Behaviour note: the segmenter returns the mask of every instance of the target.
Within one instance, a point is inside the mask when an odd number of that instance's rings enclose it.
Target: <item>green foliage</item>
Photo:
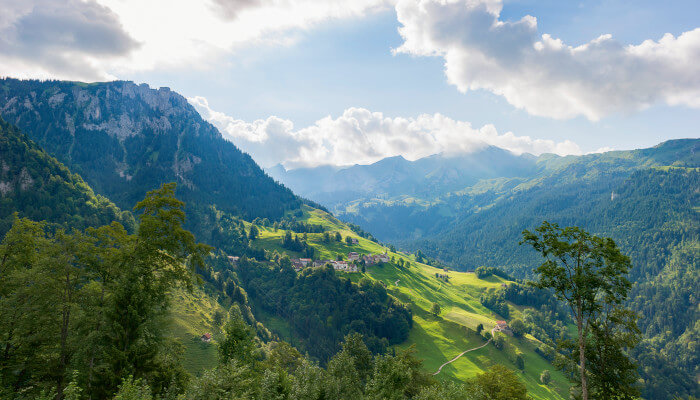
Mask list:
[[[225,337],[223,341],[219,344],[219,355],[221,364],[227,364],[232,361],[236,361],[245,364],[250,364],[256,357],[255,352],[254,333],[252,329],[243,319],[242,315],[238,306],[234,304],[229,312],[229,318],[224,329]]]
[[[518,354],[516,357],[515,362],[516,367],[520,370],[524,370],[525,366],[524,360],[522,356],[523,355]]]
[[[114,397],[114,400],[152,400],[151,388],[143,381],[139,379],[135,380],[130,376],[125,378],[119,386],[119,389]]]
[[[501,365],[497,364],[492,367],[487,371],[476,376],[470,383],[468,387],[478,393],[483,393],[475,397],[480,400],[524,400],[528,399],[526,387],[518,378],[515,373]]]
[[[489,289],[483,293],[480,299],[481,304],[498,314],[507,319],[510,315],[510,310],[508,305],[505,299],[504,292],[500,290]]]
[[[542,384],[547,385],[550,383],[551,379],[551,374],[549,370],[543,370],[540,376],[540,380]]]
[[[527,329],[525,325],[522,320],[518,319],[512,319],[514,320],[510,321],[509,326],[515,337],[522,337],[527,333]]]
[[[90,187],[77,175],[72,173],[63,165],[44,151],[16,128],[0,119],[0,181],[3,187],[0,193],[0,237],[9,230],[14,219],[13,214],[17,212],[19,217],[40,221],[45,221],[53,226],[80,229],[108,224],[116,220],[130,230],[134,230],[134,220],[130,213],[121,211],[107,199],[94,193]]]
[[[338,349],[339,344],[347,334],[354,332],[361,333],[372,352],[381,353],[391,344],[401,343],[407,338],[412,321],[412,314],[407,307],[387,295],[386,289],[378,282],[365,279],[353,284],[349,279],[339,277],[331,267],[305,269],[298,273],[289,267],[273,266],[241,260],[236,272],[256,308],[278,316],[288,322],[295,338],[292,343],[303,351],[325,364]]]
[[[510,283],[503,291],[504,299],[520,306],[530,306],[534,308],[525,309],[522,313],[522,320],[518,320],[524,324],[521,330],[518,322],[512,321],[510,325],[515,334],[517,335],[516,331],[522,330],[523,333],[530,333],[539,340],[548,344],[553,345],[557,339],[567,334],[565,326],[571,319],[567,309],[552,295],[551,291],[540,289],[536,287],[519,283]]]
[[[282,241],[282,247],[290,251],[302,253],[305,257],[309,258],[313,258],[314,254],[314,248],[308,244],[309,243],[305,240],[300,239],[298,235],[292,235],[291,231],[286,231]]]
[[[421,361],[413,357],[413,349],[408,349],[395,356],[388,355],[378,356],[375,362],[373,373],[367,385],[367,398],[379,400],[390,399],[398,399],[411,398],[418,394],[422,388],[432,383],[432,377],[421,369]]]
[[[256,225],[251,225],[251,226],[248,237],[251,240],[256,240],[259,235],[259,231]]]
[[[636,316],[621,306],[627,298],[631,285],[626,276],[631,267],[629,258],[621,253],[612,239],[593,236],[578,227],[561,228],[545,221],[535,232],[523,231],[523,241],[542,254],[544,261],[536,270],[538,279],[534,284],[540,288],[552,289],[555,296],[569,306],[577,327],[577,341],[571,354],[572,363],[577,361],[583,400],[587,400],[589,395],[588,375],[591,375],[591,393],[627,393],[635,379],[635,368],[623,352],[625,348],[633,346],[636,342]],[[609,366],[603,354],[614,354],[625,366]],[[585,352],[590,343],[589,335],[592,331],[594,340],[599,343],[598,352]],[[607,335],[614,332],[619,333],[619,339]]]
[[[168,312],[167,291],[176,285],[190,285],[193,268],[209,248],[195,243],[193,235],[181,227],[185,217],[180,202],[174,198],[174,185],[165,185],[159,189],[151,192],[137,206],[140,222],[137,235],[129,235],[120,223],[68,233],[60,229],[52,233],[46,230],[45,224],[17,218],[0,245],[0,343],[5,351],[0,363],[0,374],[4,388],[11,388],[35,395],[55,389],[58,397],[77,392],[76,383],[89,396],[105,398],[115,392],[120,381],[128,376],[147,380],[154,393],[160,394],[170,387],[184,384],[185,378],[178,359],[178,350],[163,338],[162,317]],[[78,382],[67,384],[71,371],[79,371]]]
[[[440,306],[438,303],[433,303],[431,307],[430,311],[435,317],[439,316],[441,311]]]
[[[372,355],[359,334],[353,334],[346,337],[341,350],[330,359],[327,369],[321,368],[302,357],[285,343],[275,343],[264,361],[243,362],[236,359],[230,360],[194,379],[181,398],[190,400],[239,398],[244,399],[327,399],[331,400],[352,399],[399,399],[424,398],[440,390],[430,375],[423,371],[422,365],[410,349],[395,355]],[[486,397],[462,397],[470,399],[486,400]],[[476,391],[459,388],[465,394]]]
[[[192,383],[181,397],[188,400],[222,400],[234,398],[239,399],[258,399],[260,391],[260,381],[259,372],[252,365],[240,363],[235,361],[220,365],[212,370],[206,371],[201,377],[194,379]]]
[[[475,274],[479,279],[484,279],[492,275],[499,276],[506,279],[513,279],[509,275],[500,269],[495,267],[480,266],[476,269]]]
[[[441,382],[440,384],[431,386],[424,389],[414,398],[417,400],[475,400],[486,397],[482,393],[478,393],[474,388],[467,389],[464,384],[460,385],[453,382]]]
[[[503,350],[505,346],[505,340],[503,336],[503,334],[498,333],[494,335],[493,342],[494,347],[499,350]]]

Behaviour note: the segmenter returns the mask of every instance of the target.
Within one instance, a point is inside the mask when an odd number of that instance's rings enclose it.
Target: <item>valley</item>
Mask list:
[[[10,122],[0,122],[1,200],[0,233],[7,236],[0,249],[13,267],[0,278],[0,306],[8,319],[23,302],[24,288],[37,298],[52,296],[45,309],[28,308],[16,334],[8,320],[3,319],[8,357],[0,372],[19,387],[32,381],[32,393],[77,379],[88,390],[115,393],[123,377],[110,377],[110,368],[132,368],[164,395],[167,379],[178,382],[180,393],[198,388],[237,365],[271,385],[270,370],[298,383],[311,376],[325,376],[316,385],[326,391],[325,379],[368,395],[378,388],[391,365],[412,373],[406,382],[424,382],[414,392],[478,384],[492,373],[524,388],[533,399],[567,399],[571,378],[554,366],[565,353],[556,342],[576,337],[576,328],[569,313],[551,291],[532,288],[528,282],[541,261],[536,252],[519,245],[522,229],[532,229],[547,218],[564,226],[576,225],[615,240],[632,261],[630,297],[625,304],[640,315],[641,344],[629,352],[640,368],[639,384],[646,398],[671,398],[671,393],[695,393],[697,314],[699,195],[700,165],[697,139],[670,141],[650,149],[572,157],[515,155],[494,146],[464,157],[435,156],[413,162],[397,157],[374,165],[312,171],[264,171],[195,112],[183,97],[165,88],[156,90],[129,82],[89,83],[0,80],[0,115]],[[338,371],[338,363],[358,362],[366,358],[364,378],[347,378]],[[38,286],[14,284],[38,279],[77,294],[69,299]],[[274,180],[286,176],[320,192],[293,191]],[[349,357],[346,348],[358,332],[366,349]],[[40,348],[54,364],[47,369],[37,362],[29,348]],[[48,260],[60,259],[69,279],[63,282]],[[101,351],[88,357],[81,349],[84,339]],[[358,193],[343,184],[359,180],[366,183]],[[63,330],[54,330],[66,315],[76,316]],[[297,366],[286,370],[267,365],[273,361]],[[282,340],[294,347],[281,355]],[[46,334],[33,342],[36,329]],[[115,352],[115,343],[129,351]],[[52,324],[36,325],[46,317]]]

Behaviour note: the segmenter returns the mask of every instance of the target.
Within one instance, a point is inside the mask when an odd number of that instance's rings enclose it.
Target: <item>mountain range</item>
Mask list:
[[[468,154],[450,155],[438,154],[413,161],[406,160],[400,156],[387,158],[372,164],[346,167],[324,166],[286,170],[281,164],[266,170],[270,175],[299,194],[322,204],[347,221],[360,225],[382,240],[405,244],[445,232],[462,219],[494,205],[498,200],[534,187],[542,187],[560,182],[590,182],[601,174],[614,174],[618,177],[627,177],[635,170],[654,166],[681,165],[689,166],[698,165],[698,140],[677,140],[649,149],[563,157],[552,154],[544,154],[538,157],[527,154],[517,155],[494,146],[489,146]]]
[[[499,279],[483,282],[450,271],[449,275],[460,287],[430,281],[444,273],[441,265],[464,271],[484,265],[498,267],[516,278],[528,278],[538,259],[518,244],[523,229],[531,229],[546,219],[564,225],[577,225],[596,234],[613,237],[635,265],[630,276],[634,284],[629,304],[640,316],[639,325],[645,338],[635,351],[647,398],[670,398],[672,393],[697,393],[699,318],[697,304],[700,256],[700,139],[672,140],[651,148],[580,156],[518,155],[496,147],[485,147],[468,155],[440,154],[413,161],[395,156],[373,164],[339,168],[327,166],[286,171],[281,165],[265,171],[200,116],[184,97],[166,88],[156,89],[123,81],[89,84],[74,82],[2,80],[0,85],[0,134],[1,234],[9,228],[13,213],[69,229],[103,225],[115,220],[133,230],[135,220],[129,211],[147,192],[166,182],[178,182],[178,196],[187,203],[187,225],[200,240],[217,247],[217,263],[201,273],[213,298],[241,299],[259,333],[268,330],[254,321],[259,318],[276,333],[326,357],[352,325],[373,332],[374,348],[386,347],[391,324],[405,328],[414,312],[418,327],[400,337],[428,352],[426,334],[434,341],[436,332],[452,332],[500,317],[479,302],[478,296],[516,282]],[[276,283],[284,255],[335,258],[350,251],[380,252],[388,249],[326,213],[323,206],[381,239],[417,255],[389,251],[401,263],[370,271],[364,277],[379,281],[394,296],[410,305],[410,310],[386,297],[386,291],[365,281],[363,291],[329,276],[310,275],[305,288],[295,287],[292,274]],[[308,287],[334,288],[369,303],[377,316],[354,315],[341,322]],[[232,270],[225,255],[246,255],[270,262],[271,270]],[[451,308],[445,320],[428,316],[432,298]],[[325,238],[330,231],[360,240],[355,247]],[[541,363],[531,344],[521,346],[533,362]],[[293,310],[306,310],[316,306],[320,313],[299,318]],[[296,246],[287,246],[285,230],[294,231]],[[532,371],[528,371],[528,387],[539,390]],[[325,337],[311,338],[313,323]],[[443,355],[430,360],[431,366],[445,361]],[[372,303],[373,290],[383,301]],[[510,307],[522,313],[522,306],[512,303]],[[480,371],[487,364],[474,360]],[[432,266],[420,262],[425,254]],[[412,282],[408,289],[398,283]]]
[[[634,283],[629,304],[640,315],[639,326],[645,335],[646,359],[660,371],[673,363],[695,375],[700,363],[695,345],[700,341],[698,298],[700,254],[700,138],[668,141],[647,149],[562,157],[551,154],[516,156],[504,150],[491,148],[456,158],[448,158],[438,155],[410,162],[399,158],[390,158],[371,165],[332,170],[327,167],[285,171],[278,168],[270,173],[302,195],[324,204],[342,219],[360,226],[382,240],[394,243],[408,251],[416,251],[458,270],[469,271],[482,266],[497,266],[517,277],[529,278],[541,261],[537,254],[519,244],[524,229],[532,230],[545,220],[564,226],[578,226],[595,234],[613,238],[632,260],[631,279]],[[441,174],[462,159],[485,163],[458,174]],[[332,185],[315,185],[319,173]],[[673,361],[663,361],[648,354],[667,354]],[[657,385],[662,379],[647,377],[647,385]],[[674,383],[683,386],[683,378]]]

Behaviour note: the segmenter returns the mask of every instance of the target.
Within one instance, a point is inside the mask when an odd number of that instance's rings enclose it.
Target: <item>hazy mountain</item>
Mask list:
[[[690,228],[698,226],[699,216],[696,207],[700,200],[698,181],[700,177],[700,140],[676,140],[663,143],[651,149],[612,152],[578,157],[548,158],[537,161],[545,167],[535,177],[528,179],[497,180],[480,184],[480,196],[490,199],[478,209],[455,216],[453,225],[430,238],[403,242],[416,248],[420,247],[448,262],[467,269],[484,264],[507,265],[513,267],[529,267],[535,260],[533,255],[518,246],[517,239],[523,229],[531,229],[545,219],[565,225],[577,225],[605,235],[612,235],[629,249],[640,245],[645,241],[636,237],[660,229],[689,233],[694,238],[698,232]],[[469,203],[477,201],[476,189],[455,197],[455,202]],[[638,269],[633,275],[641,274]]]
[[[502,177],[529,176],[535,171],[535,158],[530,155],[517,156],[510,152],[493,146],[489,146],[473,153],[454,155],[438,154],[413,161],[409,161],[400,156],[386,158],[369,165],[357,165],[343,168],[330,166],[286,170],[280,164],[268,170],[271,176],[288,186],[297,193],[314,200],[338,212],[344,212],[349,204],[357,200],[386,199],[409,196],[424,199],[433,199],[440,195],[467,187],[482,179]]]

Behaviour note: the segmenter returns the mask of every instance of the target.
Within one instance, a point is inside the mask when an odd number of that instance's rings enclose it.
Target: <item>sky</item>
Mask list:
[[[281,163],[288,168],[325,164],[342,165],[371,163],[388,156],[401,155],[411,160],[437,153],[465,153],[493,144],[514,152],[572,154],[649,147],[673,138],[700,137],[700,1],[688,1],[423,0],[207,0],[195,2],[183,0],[0,0],[0,75],[27,78],[49,78],[91,81],[122,79],[169,87],[185,96],[201,115],[220,129],[223,135],[266,167]]]

